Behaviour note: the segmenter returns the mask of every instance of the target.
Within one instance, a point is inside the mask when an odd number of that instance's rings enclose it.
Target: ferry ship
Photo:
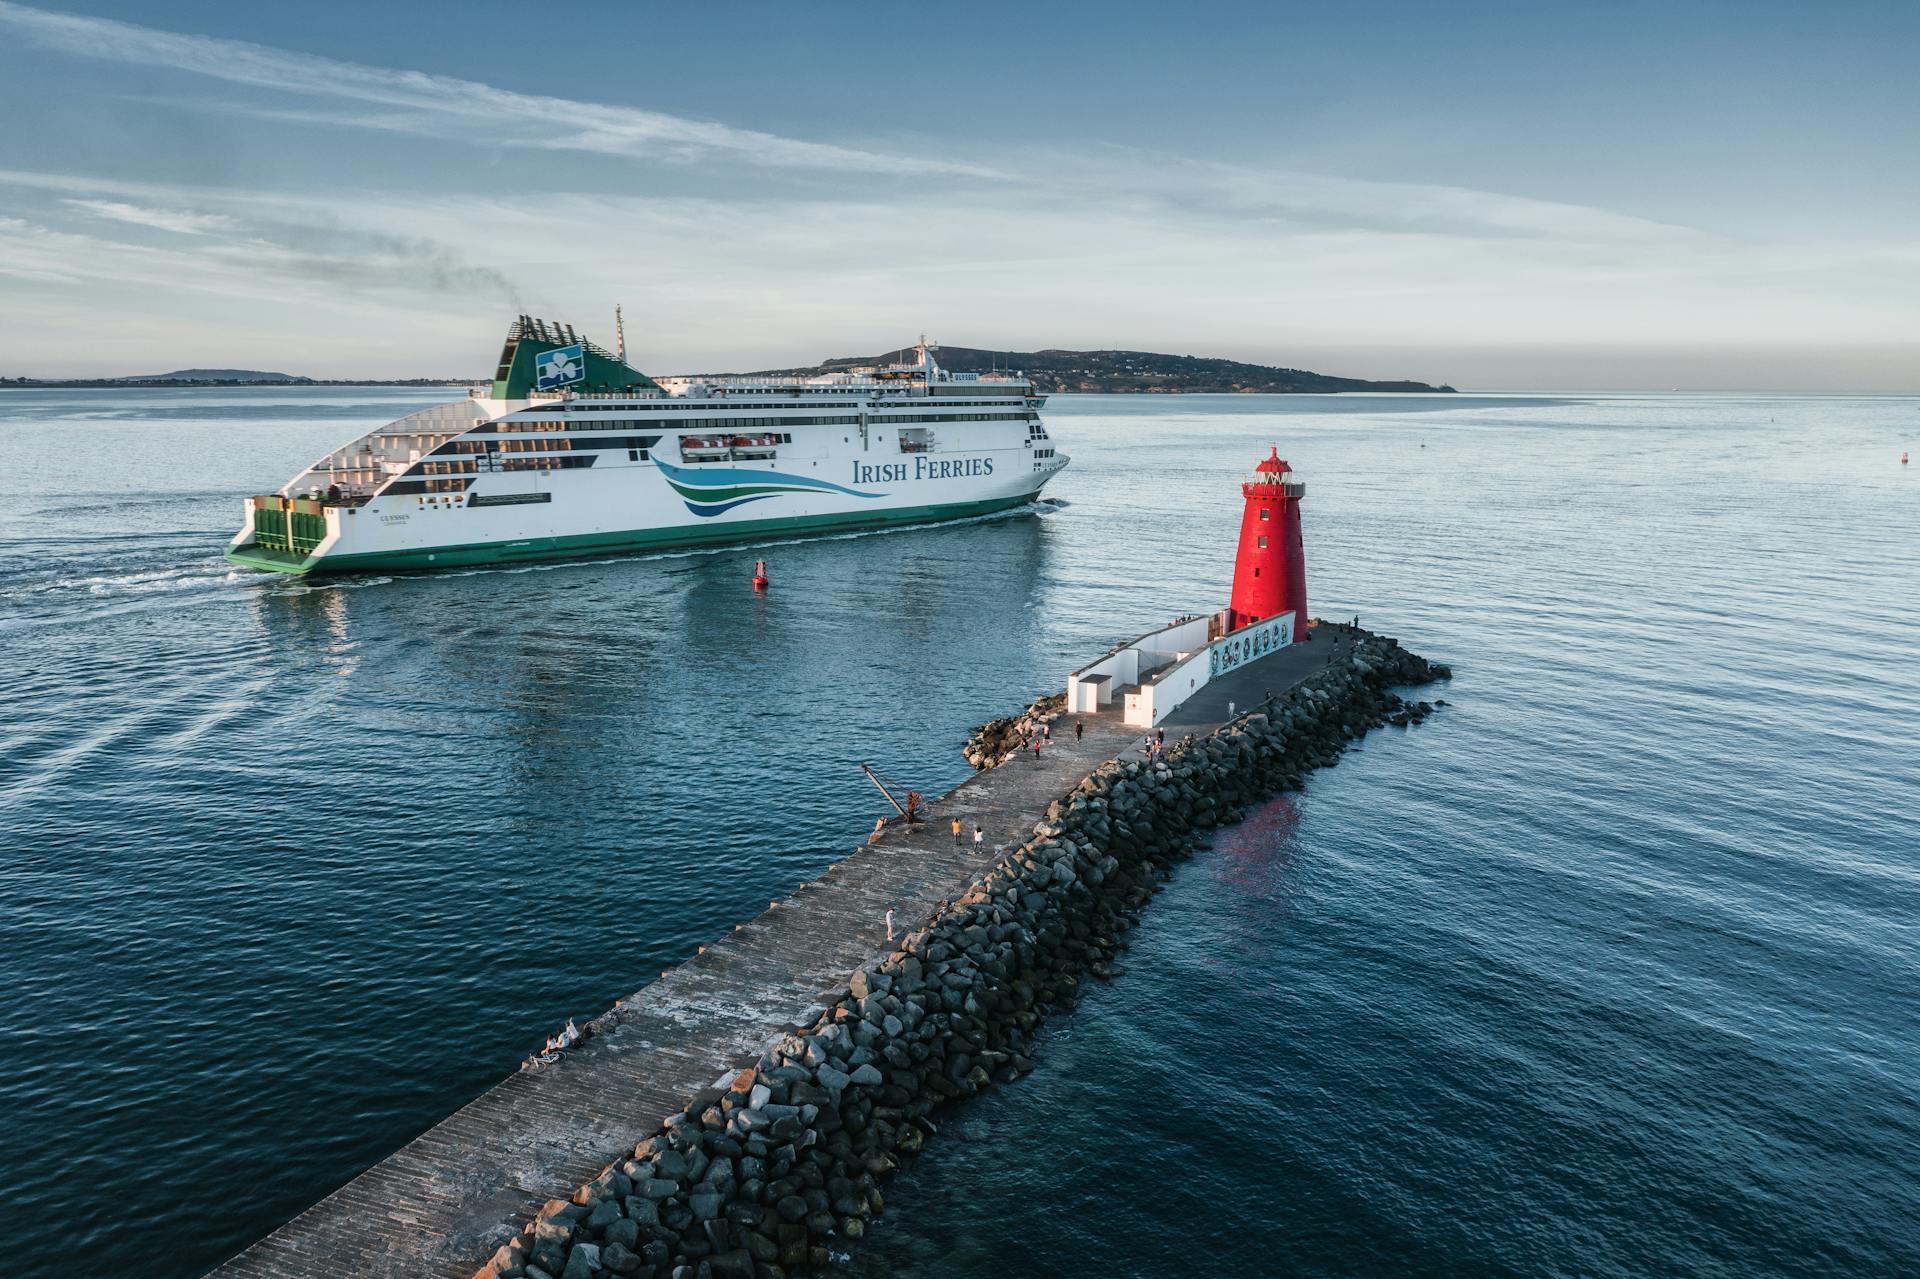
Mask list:
[[[495,376],[461,401],[427,408],[388,424],[324,456],[274,494],[245,498],[245,522],[225,553],[239,566],[295,574],[431,569],[587,556],[960,518],[1032,502],[1070,459],[1056,450],[1039,416],[1045,399],[1018,373],[960,373],[942,369],[924,338],[905,362],[811,377],[648,377],[614,354],[584,339],[569,326],[521,315],[510,327]]]

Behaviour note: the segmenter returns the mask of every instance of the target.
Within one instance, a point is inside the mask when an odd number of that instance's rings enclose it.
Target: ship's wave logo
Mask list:
[[[868,500],[883,498],[886,493],[863,491],[814,477],[788,474],[776,471],[714,466],[689,467],[677,466],[655,458],[656,464],[669,484],[682,498],[691,513],[708,519],[748,504],[787,494],[831,492]]]

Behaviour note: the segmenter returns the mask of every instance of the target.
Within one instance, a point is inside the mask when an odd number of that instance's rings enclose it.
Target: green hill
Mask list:
[[[166,382],[217,383],[278,383],[282,384],[305,383],[308,379],[282,373],[239,369],[187,369],[156,375],[138,375],[114,380],[141,383]]]
[[[1252,364],[1224,359],[1121,350],[1075,351],[1051,349],[1029,352],[996,351],[943,345],[936,350],[940,365],[955,372],[981,372],[1013,368],[1032,378],[1037,389],[1048,392],[1146,393],[1305,393],[1369,392],[1452,393],[1453,387],[1408,380],[1381,381],[1331,376],[1298,369]],[[819,374],[870,365],[908,361],[914,357],[911,348],[873,356],[830,359],[812,368],[767,370],[757,375]]]

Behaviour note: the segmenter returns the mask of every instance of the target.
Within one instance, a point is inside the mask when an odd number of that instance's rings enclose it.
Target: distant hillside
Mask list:
[[[1455,388],[1407,380],[1379,381],[1331,376],[1297,369],[1252,364],[1223,359],[1120,350],[1074,351],[1051,349],[1032,352],[993,351],[941,345],[936,356],[943,367],[960,373],[1012,368],[1031,377],[1038,389],[1049,392],[1150,393],[1327,393],[1361,391],[1380,392],[1451,393]],[[911,360],[911,348],[874,356],[831,359],[811,368],[762,371],[759,375],[820,374],[862,366]]]
[[[305,383],[308,379],[282,373],[239,369],[188,369],[156,375],[137,375],[114,380],[137,383],[174,382],[250,383],[261,382],[286,384]]]

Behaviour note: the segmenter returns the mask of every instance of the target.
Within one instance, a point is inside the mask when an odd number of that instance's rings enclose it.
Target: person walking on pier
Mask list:
[[[1052,736],[1051,722],[1049,721],[1042,725],[1042,738],[1050,744]]]
[[[1165,742],[1165,731],[1163,726],[1156,728],[1155,733],[1156,749],[1163,750]]]
[[[1076,742],[1083,740],[1084,736],[1084,722],[1077,719],[1074,727]]]
[[[1043,738],[1036,736],[1032,743],[1033,757],[1036,765],[1040,764],[1042,754]]]
[[[887,939],[890,943],[895,940],[894,917],[894,910],[890,907],[885,914],[885,921],[886,927]]]
[[[980,825],[976,824],[973,831],[973,843],[975,852],[978,853],[983,850],[984,840],[984,833],[983,829]]]
[[[963,828],[961,819],[956,815],[951,822],[951,828],[953,841],[956,846],[960,845],[962,841],[962,832]]]

